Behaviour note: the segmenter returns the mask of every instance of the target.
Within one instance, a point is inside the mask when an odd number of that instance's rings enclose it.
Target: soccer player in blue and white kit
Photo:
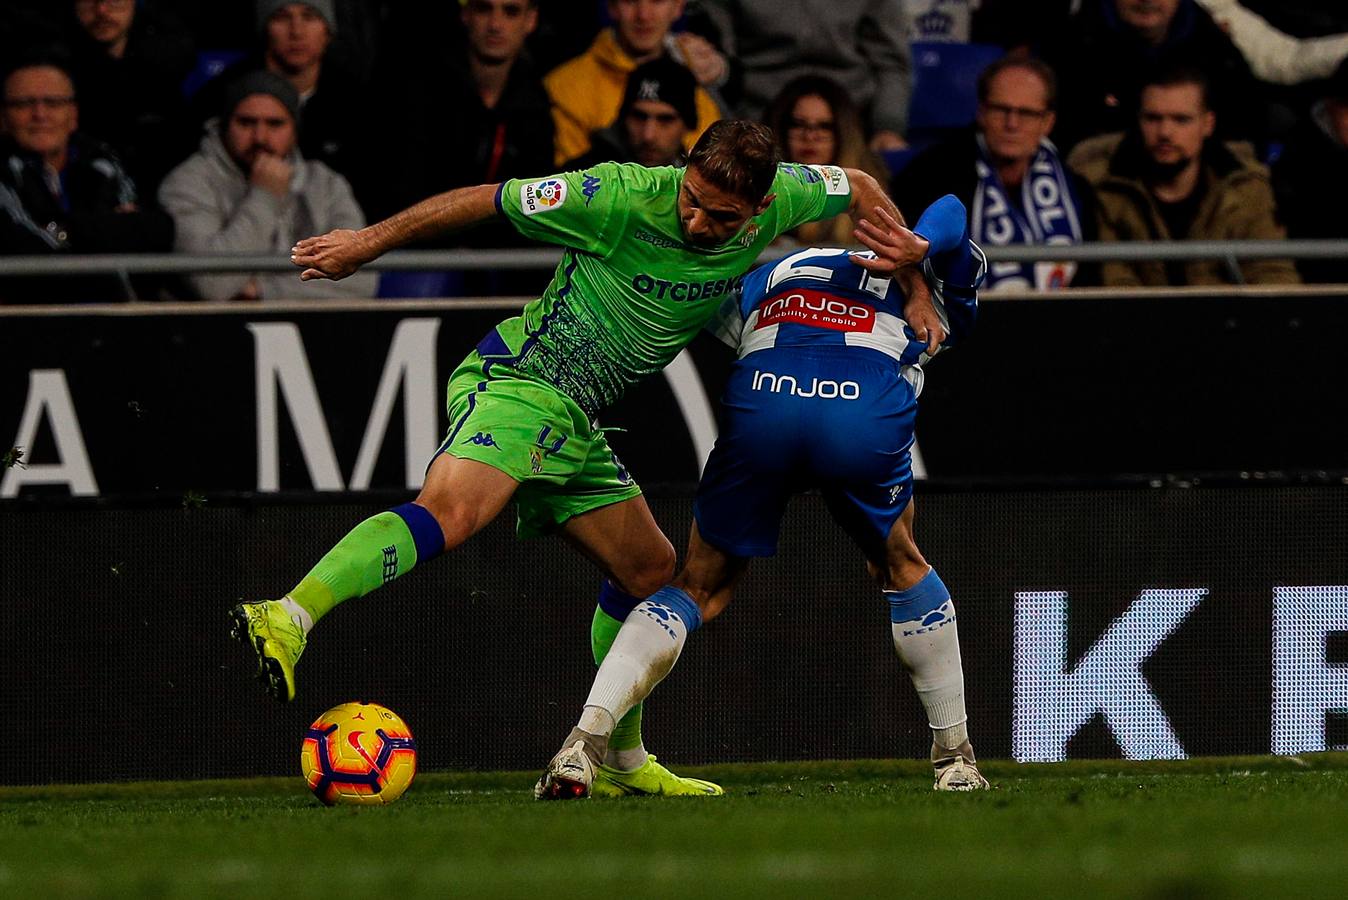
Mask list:
[[[793,492],[818,487],[832,515],[856,542],[889,602],[893,642],[927,712],[933,736],[932,756],[937,790],[978,790],[989,785],[978,769],[968,735],[955,613],[949,592],[914,543],[911,459],[917,401],[924,377],[922,367],[940,349],[967,335],[975,318],[978,288],[987,270],[982,252],[969,238],[964,204],[949,194],[928,208],[911,232],[890,217],[888,239],[927,242],[921,269],[943,327],[917,334],[904,318],[908,298],[897,281],[877,277],[855,264],[846,250],[807,249],[755,269],[717,331],[739,353],[724,396],[726,427],[714,447],[698,490],[687,561],[675,581],[636,606],[626,619],[598,673],[580,719],[536,786],[536,796],[554,800],[586,796],[615,724],[672,669],[688,634],[725,608],[751,557],[774,555],[781,517]],[[873,240],[887,239],[881,229],[870,228]]]

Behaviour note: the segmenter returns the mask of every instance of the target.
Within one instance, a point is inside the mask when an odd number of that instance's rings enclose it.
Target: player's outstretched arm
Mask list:
[[[326,278],[336,280],[349,276],[361,266],[392,249],[450,231],[467,228],[498,215],[495,203],[498,185],[481,185],[453,190],[429,198],[387,219],[358,230],[337,230],[301,240],[292,249],[291,262],[302,269],[301,280]]]

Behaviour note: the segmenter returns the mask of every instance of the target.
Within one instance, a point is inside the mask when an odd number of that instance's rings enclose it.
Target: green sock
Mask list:
[[[411,570],[418,562],[417,542],[405,519],[395,511],[387,511],[367,519],[356,526],[326,554],[287,596],[310,613],[315,622],[345,600],[365,595]]]
[[[591,629],[591,645],[596,666],[601,663],[611,647],[622,625],[621,621],[609,615],[600,607],[596,606]],[[642,745],[641,724],[643,704],[639,703],[618,721],[609,741],[609,749],[618,751],[634,749]]]

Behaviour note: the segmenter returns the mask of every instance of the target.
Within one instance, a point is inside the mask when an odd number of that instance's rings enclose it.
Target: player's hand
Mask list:
[[[353,274],[360,266],[374,258],[358,231],[338,229],[319,236],[304,239],[296,243],[291,252],[291,262],[304,269],[300,276],[302,281],[317,279],[339,280]]]
[[[250,183],[283,199],[289,192],[291,180],[294,172],[294,166],[284,158],[268,153],[259,153],[255,159],[250,172]]]
[[[700,86],[713,86],[721,84],[728,75],[728,61],[709,41],[699,35],[684,32],[674,36],[686,65]]]
[[[928,355],[934,355],[948,336],[932,301],[929,289],[919,270],[910,267],[901,274],[902,285],[907,298],[904,308],[904,318],[918,339],[926,344]]]
[[[888,278],[902,267],[920,262],[925,257],[929,244],[928,240],[906,228],[891,212],[883,207],[877,206],[871,213],[880,226],[865,218],[858,221],[854,234],[858,241],[876,254],[875,260],[857,256],[851,256],[853,262],[871,272]]]

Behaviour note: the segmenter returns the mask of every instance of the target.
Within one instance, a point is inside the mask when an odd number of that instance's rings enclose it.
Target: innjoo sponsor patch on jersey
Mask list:
[[[869,306],[840,299],[819,291],[808,289],[800,289],[772,297],[759,308],[755,330],[788,322],[809,326],[845,332],[873,332],[875,325],[875,309]]]
[[[567,184],[559,179],[546,179],[541,181],[523,184],[520,188],[520,205],[524,214],[529,216],[550,211],[563,204],[567,194]]]

